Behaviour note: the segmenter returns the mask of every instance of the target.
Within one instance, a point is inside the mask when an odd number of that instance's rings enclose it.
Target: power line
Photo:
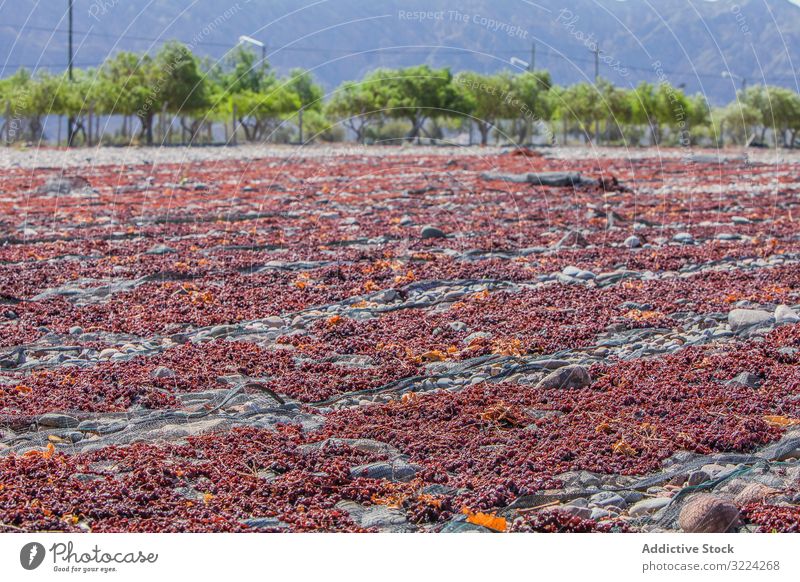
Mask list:
[[[68,79],[71,84],[73,81],[73,68],[74,64],[73,43],[73,0],[68,0]],[[73,116],[69,114],[67,125],[67,145],[71,148],[75,136],[74,131],[74,126],[75,120]]]
[[[594,58],[594,82],[596,87],[600,81],[599,56],[600,51],[599,47],[599,43],[595,43],[593,48]],[[599,143],[599,135],[600,131],[599,126],[599,119],[595,119],[595,143]]]
[[[435,52],[439,54],[468,54],[473,49],[465,48],[445,48],[437,49],[429,47],[407,47],[403,48],[393,47],[388,48],[374,47],[368,48],[338,49],[326,46],[315,47],[310,46],[275,47],[273,54],[281,52],[336,54],[356,54],[360,55],[373,53],[390,54],[407,54],[413,52]],[[163,42],[166,38],[135,35],[121,35],[91,31],[73,31],[74,34],[95,37],[111,38],[119,40],[147,42]],[[594,64],[598,55],[570,55],[555,51],[546,47],[536,47],[536,51],[541,54],[571,62],[579,63]],[[661,69],[663,74],[675,77],[721,79],[721,72],[672,71]],[[37,30],[52,33],[60,33],[69,34],[69,30],[32,25],[4,24],[4,26],[20,30]],[[227,43],[210,41],[192,41],[178,40],[188,45],[227,48],[234,46],[234,42]],[[8,64],[8,68],[31,67],[50,68],[63,67],[63,64]],[[656,74],[652,66],[623,65],[625,69]],[[766,82],[797,82],[795,77],[774,76],[765,78]],[[517,55],[524,51],[507,49],[492,52],[497,55]],[[88,67],[101,66],[101,63],[75,63],[76,66]]]

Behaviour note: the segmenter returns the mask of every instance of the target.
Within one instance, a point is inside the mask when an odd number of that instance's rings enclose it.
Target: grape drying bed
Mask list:
[[[560,157],[528,152],[485,154],[445,150],[421,155],[272,157],[252,161],[5,171],[0,178],[0,369],[0,531],[667,531],[679,528],[672,514],[694,488],[731,498],[755,482],[771,492],[739,502],[741,531],[798,531],[800,468],[794,451],[800,414],[800,324],[774,319],[736,330],[728,315],[734,308],[767,311],[800,303],[797,164],[722,159]],[[523,176],[537,172],[581,172],[582,179],[568,186],[544,186]],[[588,379],[568,387],[545,379],[578,365]],[[639,511],[643,501],[675,498],[662,512]]]

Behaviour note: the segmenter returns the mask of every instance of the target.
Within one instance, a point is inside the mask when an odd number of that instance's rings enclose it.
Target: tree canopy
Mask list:
[[[666,82],[640,84],[630,88],[616,86],[604,79],[564,87],[554,84],[547,71],[452,72],[446,68],[435,69],[427,65],[369,71],[360,79],[347,81],[327,92],[315,81],[312,72],[296,69],[281,77],[249,47],[239,46],[220,63],[199,59],[188,47],[175,41],[165,43],[154,55],[121,51],[109,57],[98,69],[76,69],[70,82],[65,74],[31,73],[22,69],[0,81],[4,137],[7,142],[46,139],[44,128],[47,116],[69,116],[74,122],[74,130],[85,142],[95,116],[121,116],[123,139],[138,120],[138,141],[149,144],[156,142],[154,123],[159,120],[159,141],[169,140],[175,122],[183,129],[182,139],[195,140],[204,126],[210,141],[213,124],[224,124],[226,137],[232,131],[251,141],[289,141],[302,132],[303,118],[309,126],[309,139],[402,140],[440,139],[444,134],[476,129],[481,144],[496,142],[523,144],[535,139],[554,142],[560,125],[561,141],[580,135],[584,140],[631,146],[653,144],[673,145],[771,142],[777,147],[794,147],[800,130],[800,95],[789,89],[771,86],[752,86],[739,94],[736,101],[723,107],[711,107],[702,95],[688,95]]]

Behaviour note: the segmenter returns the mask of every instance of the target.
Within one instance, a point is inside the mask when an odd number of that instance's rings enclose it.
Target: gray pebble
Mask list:
[[[657,497],[653,498],[644,499],[634,504],[628,511],[629,515],[634,516],[640,516],[654,513],[666,506],[670,503],[671,499],[666,497]]]
[[[642,243],[640,238],[634,235],[632,235],[625,239],[623,245],[628,248],[636,248],[640,247]]]
[[[421,238],[425,239],[436,238],[445,238],[446,234],[440,229],[429,225],[422,228],[420,234]]]

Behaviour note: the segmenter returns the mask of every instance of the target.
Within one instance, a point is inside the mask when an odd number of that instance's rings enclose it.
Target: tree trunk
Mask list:
[[[40,118],[37,116],[32,116],[30,119],[30,129],[31,141],[35,142],[40,140],[42,135],[42,126]]]
[[[236,146],[237,117],[237,106],[234,102],[232,110],[232,128],[231,143]]]
[[[524,145],[524,142],[528,135],[529,124],[528,120],[524,119],[522,120],[518,120],[518,145]]]
[[[88,113],[88,126],[87,137],[85,145],[89,147],[93,146],[93,134],[94,122],[93,105],[90,103]]]
[[[358,143],[363,145],[365,141],[366,125],[362,124],[355,128],[354,129],[356,134],[356,138]]]
[[[148,112],[142,116],[138,116],[141,124],[140,138],[144,138],[147,145],[152,146],[153,144],[153,123],[154,115],[152,112]]]
[[[412,123],[412,128],[407,137],[411,140],[417,139],[417,144],[420,144],[420,130],[424,124],[425,120],[424,116],[416,115],[410,118]]]
[[[489,132],[491,127],[488,123],[482,122],[478,122],[478,127],[481,137],[481,146],[486,146],[488,143]]]
[[[245,122],[241,117],[238,121],[240,127],[244,130],[245,136],[246,141],[252,141],[255,135],[257,135],[258,127],[258,121],[253,125],[252,130]]]

